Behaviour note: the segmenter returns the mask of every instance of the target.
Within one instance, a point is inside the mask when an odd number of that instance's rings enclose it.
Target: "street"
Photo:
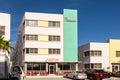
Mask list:
[[[26,80],[70,80],[72,79],[66,78],[65,78],[62,76],[55,76],[49,75],[51,76],[28,76],[27,75]]]
[[[61,77],[27,77],[26,80],[72,80],[72,79]],[[102,79],[105,80],[120,80],[120,78],[112,77],[110,78]]]
[[[27,78],[27,80],[70,80],[72,79],[64,78]]]

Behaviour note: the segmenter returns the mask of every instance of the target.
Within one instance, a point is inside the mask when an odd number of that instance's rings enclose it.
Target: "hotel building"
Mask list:
[[[4,13],[0,13],[0,36],[3,36],[5,40],[10,40],[10,14]],[[6,52],[4,53],[8,54],[7,51],[3,51],[5,52],[2,51],[2,52],[0,50],[0,53],[2,53]]]
[[[18,33],[18,38],[16,46],[15,45],[16,51],[15,50],[13,54],[16,55],[15,59],[13,59],[13,63],[18,65],[23,66],[23,69],[26,74],[32,74],[30,73],[36,71],[37,74],[44,72],[48,74],[60,74],[69,71],[74,70],[78,70],[78,47],[77,30],[78,32],[77,25],[78,21],[77,20],[77,10],[64,9],[63,14],[55,14],[41,13],[29,12],[25,12],[24,16],[20,25]],[[17,63],[14,62],[15,61],[17,61]]]
[[[79,59],[78,57],[79,61],[82,61],[82,63],[79,67],[79,68],[84,69],[103,69],[109,71],[109,43],[100,43],[90,42],[90,43],[83,45],[79,47],[79,53],[78,51],[79,55]]]
[[[110,39],[109,41],[108,39],[109,46],[110,44],[109,48],[110,52],[110,57],[109,55],[110,59],[110,71],[120,71],[120,39]]]
[[[3,36],[5,40],[10,40],[10,14],[4,13],[0,13],[0,35],[2,35]]]
[[[78,51],[79,55],[79,61],[82,61],[82,63],[79,67],[79,68],[84,69],[89,69],[87,68],[92,69],[92,68],[95,69],[102,69],[113,72],[114,71],[120,71],[120,40],[118,39],[110,39],[105,43],[97,43],[93,42],[83,45],[79,47],[79,53]]]

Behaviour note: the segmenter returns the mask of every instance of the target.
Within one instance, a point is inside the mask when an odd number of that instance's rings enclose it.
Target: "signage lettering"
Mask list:
[[[76,20],[70,19],[67,17],[65,17],[65,21],[70,22],[76,22]]]

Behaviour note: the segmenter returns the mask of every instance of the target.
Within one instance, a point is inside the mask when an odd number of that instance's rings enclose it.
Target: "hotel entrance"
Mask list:
[[[48,73],[51,74],[55,74],[56,69],[55,68],[55,64],[49,64],[48,69]]]
[[[120,71],[120,64],[113,64],[112,67],[112,71]]]

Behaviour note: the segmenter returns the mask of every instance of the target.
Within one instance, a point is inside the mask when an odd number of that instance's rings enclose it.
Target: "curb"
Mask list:
[[[63,76],[57,76],[53,75],[49,75],[47,76],[26,76],[26,78],[63,78]]]

